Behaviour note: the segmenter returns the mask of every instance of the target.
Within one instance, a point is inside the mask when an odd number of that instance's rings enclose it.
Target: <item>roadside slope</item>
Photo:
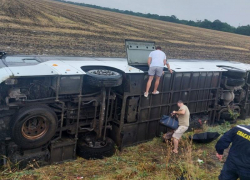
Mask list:
[[[197,144],[190,142],[188,136],[194,132],[190,132],[185,134],[180,144],[180,151],[178,155],[172,154],[172,146],[168,143],[163,143],[160,138],[155,138],[154,140],[135,146],[126,148],[121,152],[117,150],[114,156],[100,160],[87,160],[80,158],[74,161],[38,168],[34,161],[30,166],[30,170],[17,171],[17,164],[12,169],[6,170],[0,175],[0,179],[7,180],[13,179],[28,180],[57,180],[61,179],[74,180],[78,179],[91,180],[142,180],[174,180],[181,176],[185,172],[189,179],[212,180],[217,180],[223,165],[216,157],[215,146],[218,139],[208,144]],[[216,132],[223,134],[233,127],[229,122],[222,125],[211,127],[204,125],[203,131]],[[250,119],[243,121],[238,121],[238,124],[250,124]],[[228,148],[224,153],[223,161],[225,161],[228,154]],[[204,162],[199,164],[198,159],[202,160]],[[196,133],[200,133],[202,131],[198,129]]]
[[[188,26],[132,16],[89,8],[78,6],[47,0],[0,0],[1,9],[0,12],[0,30],[1,34],[0,41],[0,51],[5,51],[14,54],[39,54],[62,55],[95,56],[120,57],[125,57],[124,43],[124,39],[134,39],[156,41],[157,44],[161,45],[168,54],[168,58],[192,59],[219,59],[249,62],[250,56],[250,37],[228,33],[204,29]]]

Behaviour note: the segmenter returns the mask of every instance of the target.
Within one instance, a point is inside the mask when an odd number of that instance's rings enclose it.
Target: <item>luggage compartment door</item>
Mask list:
[[[148,58],[150,53],[151,52],[155,50],[155,42],[140,41],[132,40],[125,40],[125,44],[127,56],[128,63],[130,66],[137,65],[147,65]]]

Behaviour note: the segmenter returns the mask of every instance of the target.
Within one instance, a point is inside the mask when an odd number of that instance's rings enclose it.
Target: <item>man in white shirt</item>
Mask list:
[[[165,65],[167,65],[169,71],[172,73],[172,71],[168,62],[167,61],[166,54],[162,51],[160,46],[158,46],[155,51],[152,51],[149,56],[148,62],[149,70],[148,69],[149,78],[147,84],[146,91],[144,94],[145,97],[148,97],[149,90],[151,86],[152,81],[155,75],[156,79],[155,82],[154,91],[151,93],[154,94],[159,94],[159,91],[157,90],[159,85],[160,79],[163,74],[163,70]]]

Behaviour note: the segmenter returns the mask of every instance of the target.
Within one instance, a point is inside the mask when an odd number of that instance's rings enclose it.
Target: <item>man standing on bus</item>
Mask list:
[[[158,88],[161,76],[163,75],[163,72],[164,66],[168,65],[167,66],[171,74],[172,72],[172,71],[168,62],[167,61],[166,54],[162,51],[160,46],[156,47],[156,50],[151,52],[148,59],[148,64],[149,68],[148,73],[149,77],[146,88],[146,92],[144,94],[145,97],[148,97],[150,86],[151,88],[151,84],[154,77],[155,75],[156,81],[155,79],[154,92],[153,90],[152,94],[159,94]]]

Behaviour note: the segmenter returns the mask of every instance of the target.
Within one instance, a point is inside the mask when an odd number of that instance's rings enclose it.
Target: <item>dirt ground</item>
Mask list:
[[[185,59],[217,59],[249,62],[250,54],[250,37],[211,30],[204,29],[160,21],[126,15],[62,3],[57,2],[50,0],[0,0],[0,34],[0,51],[5,51],[11,54],[65,55],[84,56],[125,57],[124,39],[133,39],[154,41],[163,47],[163,50],[167,52],[168,58]]]

